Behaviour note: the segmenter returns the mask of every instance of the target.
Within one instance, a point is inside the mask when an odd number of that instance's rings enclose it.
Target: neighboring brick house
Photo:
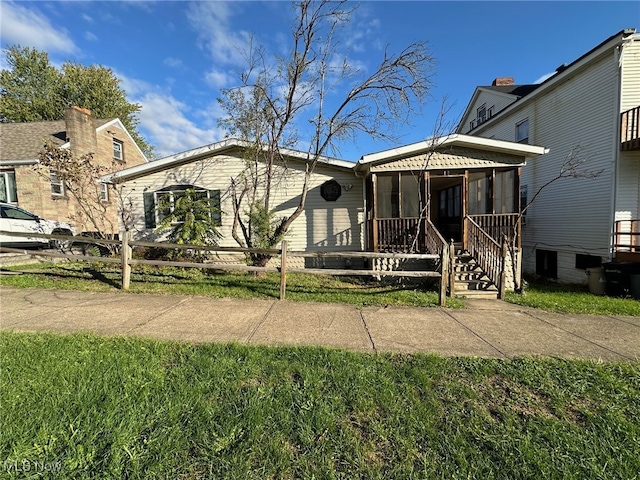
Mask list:
[[[94,226],[78,224],[77,203],[67,192],[53,171],[48,179],[44,177],[33,168],[39,163],[38,156],[47,140],[62,148],[69,148],[76,157],[92,152],[94,164],[117,170],[142,164],[148,161],[119,119],[95,119],[89,110],[73,106],[66,111],[64,120],[0,124],[0,201],[16,204],[44,218],[70,222],[78,232],[95,230]],[[118,227],[117,215],[118,205],[105,184],[103,193],[107,208],[108,224],[114,225],[116,231]]]

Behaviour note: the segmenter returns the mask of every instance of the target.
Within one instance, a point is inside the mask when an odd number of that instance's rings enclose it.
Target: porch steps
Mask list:
[[[456,254],[454,264],[454,285],[453,292],[455,296],[462,296],[480,299],[498,299],[498,289],[479,266],[474,258],[467,251],[463,251],[456,249]]]

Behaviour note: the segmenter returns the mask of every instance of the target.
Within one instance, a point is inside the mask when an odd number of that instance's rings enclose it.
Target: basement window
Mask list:
[[[536,275],[546,278],[553,279],[557,279],[557,252],[555,251],[536,249]]]

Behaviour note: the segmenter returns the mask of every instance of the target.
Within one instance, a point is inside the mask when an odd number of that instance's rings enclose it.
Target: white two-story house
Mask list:
[[[510,78],[497,78],[492,85],[477,87],[457,129],[457,133],[543,146],[550,152],[530,160],[522,167],[520,187],[521,208],[530,203],[523,215],[523,271],[567,283],[584,283],[588,280],[584,270],[612,261],[640,261],[640,36],[635,29],[626,29],[617,33],[569,64],[561,65],[552,76],[540,84],[518,85]],[[577,177],[556,179],[569,160],[576,162]]]

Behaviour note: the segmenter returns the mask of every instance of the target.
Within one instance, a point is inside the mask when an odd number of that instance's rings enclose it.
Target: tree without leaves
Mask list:
[[[39,163],[33,168],[41,177],[49,181],[51,171],[55,171],[58,178],[64,185],[64,193],[74,199],[76,208],[72,220],[84,230],[93,231],[92,235],[99,240],[107,238],[119,231],[119,222],[126,230],[130,230],[132,223],[132,217],[131,213],[132,205],[131,199],[125,198],[122,192],[122,187],[110,185],[109,189],[110,196],[115,195],[118,206],[118,218],[113,220],[109,213],[111,203],[103,201],[101,187],[99,180],[103,175],[115,172],[118,168],[117,161],[113,160],[111,168],[94,164],[92,153],[77,157],[68,149],[62,149],[48,141],[39,155]],[[104,244],[103,247],[113,254],[119,249],[117,245]]]
[[[278,57],[274,66],[268,63],[263,49],[252,44],[246,56],[247,68],[241,75],[241,86],[225,90],[219,102],[225,113],[220,123],[233,136],[238,136],[252,145],[247,151],[245,172],[232,179],[230,193],[234,208],[233,238],[242,246],[255,247],[257,232],[262,232],[261,245],[271,247],[280,242],[292,224],[304,211],[311,179],[318,162],[329,152],[339,152],[340,142],[352,139],[360,132],[377,139],[396,140],[395,127],[405,124],[411,114],[415,113],[429,92],[431,71],[433,63],[424,43],[413,43],[396,55],[386,51],[379,65],[371,75],[365,76],[345,60],[334,62],[338,55],[336,38],[339,30],[347,25],[353,10],[345,10],[346,2],[304,0],[295,4],[297,16],[292,29],[292,48],[287,57]],[[297,147],[303,134],[308,140],[304,177],[298,205],[290,215],[278,218],[273,215],[272,194],[286,173],[287,160],[282,149]],[[327,99],[342,94],[342,99],[329,110]],[[252,257],[254,263],[265,264],[269,257]],[[311,128],[307,133],[300,130],[305,121]],[[348,85],[346,93],[340,93],[340,88]]]
[[[153,157],[153,149],[140,134],[137,130],[138,122],[137,115],[142,106],[127,101],[126,94],[111,69],[97,65],[86,66],[68,61],[63,64],[60,70],[51,65],[47,53],[33,49],[11,46],[5,52],[9,69],[0,71],[0,122],[25,122],[63,119],[66,108],[74,105],[89,109],[96,118],[119,118],[143,152],[149,157]]]
[[[518,226],[529,208],[540,196],[548,187],[564,179],[593,179],[599,177],[605,170],[590,170],[584,166],[589,159],[582,155],[582,150],[580,145],[576,145],[568,153],[559,169],[558,174],[540,186],[526,205],[522,205],[511,233],[507,242],[507,244],[512,260],[511,264],[514,281],[514,291],[520,294],[523,290],[523,285],[518,281],[516,256],[518,244]]]

